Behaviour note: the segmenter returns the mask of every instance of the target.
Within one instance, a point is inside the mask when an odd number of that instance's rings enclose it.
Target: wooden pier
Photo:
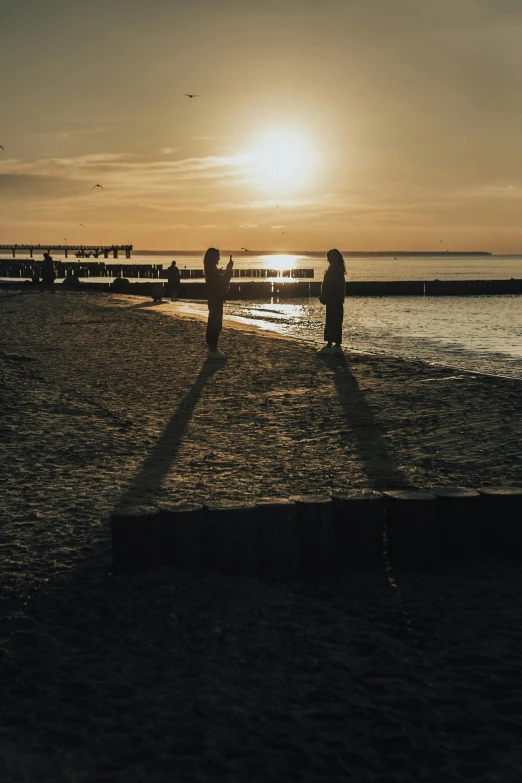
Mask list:
[[[132,245],[67,245],[37,244],[0,244],[0,251],[10,251],[15,259],[17,251],[28,251],[31,259],[34,252],[42,254],[48,252],[60,250],[65,253],[65,257],[68,258],[69,251],[73,252],[77,258],[83,258],[92,257],[97,258],[102,255],[107,259],[111,252],[114,258],[118,258],[118,251],[125,252],[126,258],[131,258]]]

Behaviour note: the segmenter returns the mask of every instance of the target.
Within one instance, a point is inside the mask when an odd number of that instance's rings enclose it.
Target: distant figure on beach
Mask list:
[[[167,277],[166,296],[171,298],[171,301],[176,301],[179,295],[180,287],[180,272],[174,259],[167,271]]]
[[[53,259],[48,252],[43,253],[42,272],[42,283],[45,288],[50,289],[54,293],[55,291],[54,286],[54,282],[56,278],[56,274]]]
[[[215,248],[209,248],[206,252],[204,258],[204,271],[207,290],[208,307],[209,311],[206,334],[206,339],[210,359],[227,359],[226,355],[218,350],[218,340],[222,329],[223,313],[223,308],[229,282],[232,276],[233,259],[231,255],[226,269],[219,269],[220,251]]]
[[[318,353],[342,353],[342,330],[344,310],[346,268],[342,254],[335,248],[326,253],[329,266],[325,273],[321,289],[320,302],[326,306],[326,313],[324,335],[324,339],[327,344]]]

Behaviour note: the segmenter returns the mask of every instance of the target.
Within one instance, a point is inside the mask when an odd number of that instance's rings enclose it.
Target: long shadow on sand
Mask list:
[[[181,401],[155,445],[154,449],[134,476],[118,505],[123,505],[136,502],[136,497],[146,495],[151,499],[159,488],[172,465],[178,452],[186,429],[206,384],[215,373],[225,365],[207,359],[203,364],[195,381]]]
[[[153,307],[163,304],[166,304],[170,301],[166,298],[161,302],[150,300],[144,302],[140,302],[129,306],[127,310],[141,309]]]
[[[334,378],[337,392],[347,420],[351,430],[351,435],[369,480],[371,487],[378,490],[409,486],[408,482],[399,468],[396,459],[387,446],[380,431],[379,425],[374,416],[344,355],[319,355],[324,364],[335,372]]]

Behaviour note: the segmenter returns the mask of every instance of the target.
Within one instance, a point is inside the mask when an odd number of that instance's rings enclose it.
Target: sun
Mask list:
[[[284,187],[294,187],[303,183],[310,175],[313,165],[313,156],[310,148],[305,139],[297,133],[287,132],[275,132],[261,138],[254,146],[250,155],[253,176],[256,182],[262,185]]]

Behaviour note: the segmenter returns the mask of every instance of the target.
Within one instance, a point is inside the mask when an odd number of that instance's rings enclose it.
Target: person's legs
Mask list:
[[[209,305],[209,311],[206,334],[206,340],[210,353],[218,353],[218,340],[222,329],[223,309],[223,304],[218,305]]]
[[[342,335],[342,326],[343,322],[344,308],[342,304],[326,305],[326,314],[324,336],[328,348],[332,348],[332,343],[335,343],[335,348],[332,350],[341,351]]]

